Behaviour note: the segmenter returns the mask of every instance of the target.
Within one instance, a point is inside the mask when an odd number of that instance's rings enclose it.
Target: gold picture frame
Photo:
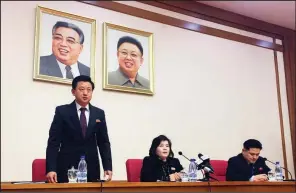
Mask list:
[[[66,84],[72,84],[72,79],[79,75],[85,75],[90,76],[94,83],[95,81],[95,59],[96,37],[96,20],[91,18],[84,17],[44,7],[38,5],[36,9],[35,40],[34,55],[33,80],[37,80]],[[68,68],[70,66],[70,71]]]
[[[133,93],[150,95],[154,95],[154,61],[153,38],[153,33],[130,28],[105,22],[103,26],[103,90],[110,90]]]

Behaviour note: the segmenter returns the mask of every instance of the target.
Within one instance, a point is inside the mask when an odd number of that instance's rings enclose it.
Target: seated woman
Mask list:
[[[141,182],[146,182],[167,181],[176,181],[180,180],[180,176],[179,172],[184,169],[183,168],[178,159],[174,158],[174,154],[172,150],[172,146],[171,142],[166,136],[162,135],[159,136],[153,139],[152,144],[149,151],[149,156],[147,156],[143,159],[143,163],[141,171],[141,176],[140,178]]]

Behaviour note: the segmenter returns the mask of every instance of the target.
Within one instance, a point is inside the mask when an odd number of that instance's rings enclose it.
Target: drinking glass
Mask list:
[[[181,182],[188,182],[189,181],[188,178],[188,174],[184,171],[182,171],[180,172]]]
[[[68,170],[68,177],[69,183],[77,183],[77,174],[78,170],[73,167],[75,166],[72,166],[72,168]]]
[[[269,171],[268,174],[268,181],[276,181],[275,176],[275,174],[271,171]]]

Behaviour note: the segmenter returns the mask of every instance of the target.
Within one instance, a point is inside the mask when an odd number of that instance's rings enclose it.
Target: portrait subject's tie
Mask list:
[[[65,67],[66,71],[66,78],[69,79],[73,79],[73,75],[71,71],[71,67],[69,66],[67,66]]]
[[[87,124],[85,112],[86,108],[80,108],[81,113],[80,116],[80,124],[82,129],[82,133],[84,137],[85,137],[87,126]]]

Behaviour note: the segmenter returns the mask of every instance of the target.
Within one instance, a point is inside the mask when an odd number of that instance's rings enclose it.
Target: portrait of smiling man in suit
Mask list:
[[[130,28],[127,27],[109,23],[104,23],[104,36],[103,43],[104,47],[103,58],[103,64],[104,68],[103,77],[103,89],[143,94],[154,95],[154,67],[153,60],[154,62],[153,39],[153,33]]]
[[[85,75],[90,76],[90,68],[84,64],[78,61],[79,55],[83,51],[84,35],[83,31],[79,27],[74,24],[67,22],[62,21],[58,21],[53,27],[52,32],[52,54],[47,56],[40,56],[40,74],[50,76],[60,77],[61,78],[72,79],[80,75]]]
[[[71,84],[74,78],[81,75],[90,76],[95,83],[95,73],[96,35],[96,21],[95,19],[56,10],[44,7],[37,6],[36,11],[35,41],[33,79],[38,80],[67,84]]]
[[[143,77],[138,73],[139,69],[142,65],[144,60],[143,55],[143,48],[140,42],[136,39],[132,37],[128,36],[124,36],[119,39],[117,45],[117,53],[118,63],[119,65],[117,70],[112,72],[109,72],[108,77],[108,83],[111,84],[115,85],[126,86],[136,88],[140,88],[149,89],[149,80],[144,77]]]

